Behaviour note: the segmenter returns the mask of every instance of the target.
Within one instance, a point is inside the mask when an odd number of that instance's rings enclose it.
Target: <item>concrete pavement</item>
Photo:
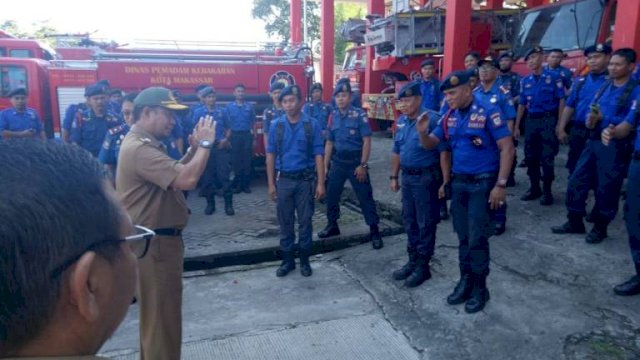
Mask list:
[[[613,296],[612,287],[632,274],[633,269],[621,216],[610,226],[609,238],[599,245],[586,244],[582,235],[553,235],[549,228],[565,221],[564,190],[566,186],[565,148],[557,160],[556,174],[558,179],[554,185],[555,205],[546,208],[535,202],[523,202],[518,199],[528,186],[523,168],[517,171],[518,187],[509,189],[508,228],[506,234],[491,239],[491,273],[487,282],[492,296],[484,311],[471,315],[464,313],[462,306],[448,306],[444,300],[458,280],[457,257],[457,240],[449,220],[442,222],[438,229],[436,254],[432,262],[433,278],[418,288],[408,289],[391,279],[390,273],[405,262],[405,235],[385,236],[385,247],[378,251],[365,244],[313,257],[314,276],[302,278],[297,271],[283,279],[275,278],[276,262],[186,273],[184,299],[184,359],[286,359],[290,358],[331,359],[640,359],[640,296],[627,298]],[[400,195],[388,190],[388,158],[392,140],[375,137],[370,165],[375,197],[393,220],[399,213]],[[137,350],[137,308],[134,304],[120,329],[103,349],[104,354],[130,359]],[[245,229],[247,222],[237,218],[236,228]],[[215,214],[212,219],[226,216]],[[248,212],[257,207],[247,206]]]

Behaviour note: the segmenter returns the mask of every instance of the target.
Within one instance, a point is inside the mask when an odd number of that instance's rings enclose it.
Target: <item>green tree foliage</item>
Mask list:
[[[265,22],[265,30],[269,36],[278,36],[283,42],[287,42],[291,39],[290,28],[290,0],[253,0],[252,18],[261,20]],[[318,7],[318,3],[311,1],[306,1],[307,17],[307,30],[310,43],[319,39],[320,20]]]
[[[32,30],[29,31],[22,28],[13,20],[6,20],[0,24],[0,29],[9,33],[14,36],[18,38],[29,38],[41,40],[50,44],[53,45],[54,39],[50,36],[57,33],[57,30],[53,27],[49,25],[47,21],[36,22],[32,24]]]
[[[269,36],[278,36],[283,42],[288,42],[290,38],[290,0],[253,0],[253,5],[252,14],[253,18],[261,20],[265,22],[265,30]],[[362,4],[342,3],[335,4],[335,56],[334,60],[336,64],[341,64],[344,58],[344,54],[348,44],[337,35],[340,27],[344,21],[350,18],[363,18],[366,14],[366,9]],[[308,42],[315,45],[320,37],[320,14],[318,3],[314,1],[308,0],[307,5]]]

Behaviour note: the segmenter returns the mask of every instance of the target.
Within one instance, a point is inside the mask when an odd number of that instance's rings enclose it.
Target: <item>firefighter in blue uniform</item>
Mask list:
[[[315,119],[318,123],[323,133],[323,135],[326,139],[327,126],[332,109],[330,105],[322,102],[323,91],[322,84],[318,83],[313,83],[310,89],[311,95],[311,101],[305,104],[303,108],[303,113],[310,117]]]
[[[9,92],[7,96],[10,100],[12,107],[6,109],[0,113],[0,139],[21,138],[38,138],[46,141],[46,135],[44,131],[42,123],[34,109],[27,107],[28,93],[25,88],[17,88]]]
[[[370,229],[369,237],[375,250],[383,247],[383,242],[378,227],[379,221],[368,171],[368,161],[371,150],[371,138],[372,132],[365,112],[350,105],[352,92],[349,83],[342,83],[333,93],[337,107],[331,114],[325,151],[325,169],[328,169],[328,178],[326,204],[328,226],[317,234],[319,238],[325,238],[341,234],[337,222],[340,216],[340,208],[339,204],[345,181],[349,181],[358,199],[365,220]]]
[[[119,104],[111,99],[111,89],[112,91],[111,85],[109,81],[105,79],[96,81],[95,86],[102,88],[106,97],[105,101],[107,110],[115,114],[120,114],[121,110]]]
[[[62,133],[62,140],[65,144],[70,142],[70,135],[73,122],[78,113],[82,113],[84,111],[88,108],[86,97],[84,102],[75,104],[71,104],[66,108],[64,117],[62,121],[61,131]]]
[[[608,78],[607,68],[612,50],[610,46],[603,44],[597,44],[589,47],[584,50],[584,54],[587,59],[587,63],[589,70],[589,74],[578,78],[574,82],[568,97],[567,102],[557,127],[556,131],[558,139],[561,143],[569,143],[569,148],[568,157],[566,166],[571,176],[588,139],[589,131],[586,127],[585,120],[590,110],[592,99]],[[569,134],[566,132],[569,125]]]
[[[199,95],[202,99],[204,105],[195,110],[192,118],[197,122],[201,117],[210,116],[216,121],[216,136],[211,154],[201,180],[201,186],[207,202],[207,206],[204,212],[206,216],[214,213],[216,209],[215,200],[216,187],[219,185],[221,189],[225,203],[225,211],[226,215],[231,216],[235,214],[232,202],[233,192],[231,188],[230,176],[231,166],[231,158],[230,131],[226,127],[227,119],[225,110],[216,104],[216,92],[213,87],[209,86],[203,88],[199,91]]]
[[[463,71],[452,72],[442,83],[441,89],[449,106],[452,110],[431,133],[428,132],[430,121],[429,116],[421,116],[416,126],[420,134],[420,142],[425,149],[432,149],[444,142],[448,142],[452,152],[453,165],[452,169],[453,175],[451,208],[454,228],[460,241],[459,252],[461,277],[453,292],[447,299],[448,304],[460,304],[466,301],[465,312],[472,313],[482,310],[489,299],[489,292],[486,286],[486,279],[489,273],[489,244],[488,239],[492,233],[490,211],[504,205],[506,194],[506,184],[513,158],[514,149],[511,133],[501,111],[496,105],[485,102],[474,96],[468,83],[469,77],[468,73]]]
[[[423,111],[428,110],[439,111],[442,103],[442,94],[439,88],[440,84],[435,75],[435,62],[431,59],[426,59],[421,62],[421,68],[422,80],[420,83],[420,90],[422,98],[421,107]]]
[[[497,80],[499,85],[510,91],[511,96],[516,104],[518,103],[519,85],[521,77],[516,73],[511,70],[514,59],[514,53],[511,51],[506,51],[498,57],[500,73]]]
[[[437,149],[427,150],[422,147],[419,140],[420,135],[416,129],[416,122],[421,110],[422,102],[420,90],[421,82],[410,82],[401,88],[398,94],[399,108],[403,115],[398,119],[392,154],[390,184],[391,190],[395,192],[402,189],[402,213],[403,223],[407,237],[407,245],[408,261],[403,267],[393,272],[393,278],[398,281],[405,280],[405,286],[410,287],[418,286],[431,277],[429,262],[434,254],[437,225],[440,221],[439,206],[439,191],[442,181],[442,175],[440,171],[440,155]],[[432,118],[438,117],[437,112],[431,110],[427,110]],[[432,131],[436,124],[436,120],[430,123]],[[400,171],[402,174],[400,183],[399,178]]]
[[[483,102],[495,105],[501,110],[504,118],[507,122],[510,131],[513,131],[516,116],[516,112],[513,100],[510,95],[510,91],[505,87],[498,84],[497,79],[497,75],[499,67],[499,63],[495,60],[490,58],[479,61],[479,68],[480,85],[474,89],[474,95]],[[505,204],[492,212],[492,219],[494,226],[494,235],[501,235],[506,230],[506,217],[507,205],[505,201]],[[512,166],[509,178],[510,179],[514,166]],[[510,185],[508,180],[507,185]]]
[[[362,108],[362,102],[361,95],[358,88],[358,92],[354,91],[351,98],[351,105],[357,108]],[[348,78],[340,78],[336,83],[335,88],[339,87],[339,85],[346,83],[351,85],[350,79]],[[336,108],[335,98],[332,98],[332,102],[331,104],[332,108]]]
[[[98,156],[98,160],[108,169],[114,180],[117,167],[118,156],[122,142],[133,124],[134,100],[138,93],[130,93],[123,98],[122,107],[122,116],[124,120],[124,123],[118,126],[109,129],[104,139],[103,144]]]
[[[520,99],[517,111],[517,117],[514,131],[515,139],[519,137],[519,126],[524,119],[525,131],[525,156],[528,168],[527,173],[531,184],[527,192],[520,199],[528,201],[540,198],[540,205],[553,205],[552,184],[555,177],[554,172],[554,159],[559,149],[559,144],[555,132],[557,121],[564,108],[565,96],[564,85],[560,77],[542,67],[543,55],[543,49],[539,46],[535,46],[526,53],[525,60],[532,73],[521,80],[520,85]],[[543,189],[540,188],[540,179],[543,183]]]
[[[543,68],[546,70],[555,73],[562,81],[565,91],[567,91],[571,88],[572,84],[573,73],[567,68],[561,65],[562,60],[566,57],[562,49],[555,48],[550,50],[547,56],[547,65]]]
[[[272,105],[264,110],[263,115],[263,126],[262,126],[264,137],[264,142],[266,146],[268,139],[268,134],[270,127],[272,121],[284,115],[285,114],[280,103],[279,98],[281,92],[285,85],[283,82],[278,81],[271,84],[270,88],[269,93],[272,99]]]
[[[601,139],[604,146],[614,146],[613,142],[623,140],[629,137],[635,132],[635,139],[634,143],[631,163],[629,167],[628,178],[628,185],[624,209],[624,218],[628,235],[631,255],[635,268],[636,274],[627,281],[614,287],[614,293],[620,296],[630,296],[640,294],[640,185],[640,143],[640,134],[637,130],[640,125],[640,98],[636,98],[633,103],[630,111],[622,123],[615,126],[611,124],[602,131]]]
[[[300,260],[301,273],[304,277],[313,275],[309,260],[312,249],[312,218],[314,211],[314,199],[322,199],[325,193],[324,150],[324,144],[319,125],[312,119],[301,112],[302,104],[301,90],[296,84],[283,89],[280,95],[280,99],[286,114],[273,122],[269,134],[266,160],[269,195],[277,204],[277,215],[280,228],[280,248],[283,260],[276,273],[277,277],[283,277],[295,268],[294,254],[296,237],[294,227],[295,219],[298,218],[298,248]]]
[[[227,113],[227,128],[231,130],[231,152],[234,177],[232,185],[236,193],[243,192],[250,193],[251,169],[252,169],[251,162],[253,155],[253,127],[256,117],[255,111],[253,105],[245,101],[245,93],[246,87],[242,84],[237,84],[234,89],[234,93],[235,101],[228,104],[226,109]]]
[[[182,126],[178,120],[178,118],[174,115],[174,125],[170,134],[170,135],[160,140],[167,148],[167,155],[172,158],[176,160],[181,160],[183,153],[183,137],[184,135]]]
[[[599,243],[606,238],[608,225],[616,216],[622,186],[629,159],[632,138],[611,140],[607,147],[600,140],[600,133],[610,126],[618,126],[628,114],[632,102],[640,95],[640,88],[631,76],[636,63],[636,52],[628,47],[613,51],[608,67],[610,79],[597,92],[592,100],[592,104],[585,120],[586,127],[593,130],[579,159],[575,169],[568,181],[566,203],[568,221],[562,225],[552,228],[553,233],[586,233],[583,220],[589,190],[595,187],[595,204],[591,216],[594,222],[593,228],[585,237],[586,243]],[[637,183],[630,183],[630,187],[637,186]]]
[[[106,95],[103,87],[96,85],[85,88],[85,97],[87,97],[88,108],[85,111],[77,113],[72,123],[70,138],[71,142],[76,144],[85,149],[97,157],[102,146],[104,138],[107,133],[108,129],[119,126],[122,122],[119,116],[108,110],[107,105]]]

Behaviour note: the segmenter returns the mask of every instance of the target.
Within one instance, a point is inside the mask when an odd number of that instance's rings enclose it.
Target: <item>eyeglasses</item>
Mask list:
[[[51,271],[51,278],[55,278],[63,273],[81,257],[85,252],[96,250],[101,247],[111,244],[116,244],[122,242],[127,242],[131,250],[138,259],[140,259],[144,257],[148,251],[151,239],[155,236],[155,232],[152,230],[140,225],[134,225],[136,233],[121,239],[112,239],[100,241],[89,245],[83,251],[67,260]]]

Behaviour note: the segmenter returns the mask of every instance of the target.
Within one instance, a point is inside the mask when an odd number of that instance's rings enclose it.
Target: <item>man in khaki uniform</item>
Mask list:
[[[117,193],[134,222],[154,230],[157,236],[152,241],[147,256],[139,261],[139,284],[141,359],[174,360],[180,358],[182,323],[181,319],[183,258],[184,252],[181,234],[188,221],[188,208],[182,191],[194,189],[206,165],[215,135],[213,119],[209,116],[200,119],[190,139],[191,146],[180,162],[168,157],[166,147],[158,140],[169,135],[175,123],[174,111],[188,108],[177,102],[168,89],[156,87],[144,89],[134,100],[134,124],[122,143],[118,159],[116,182]]]

